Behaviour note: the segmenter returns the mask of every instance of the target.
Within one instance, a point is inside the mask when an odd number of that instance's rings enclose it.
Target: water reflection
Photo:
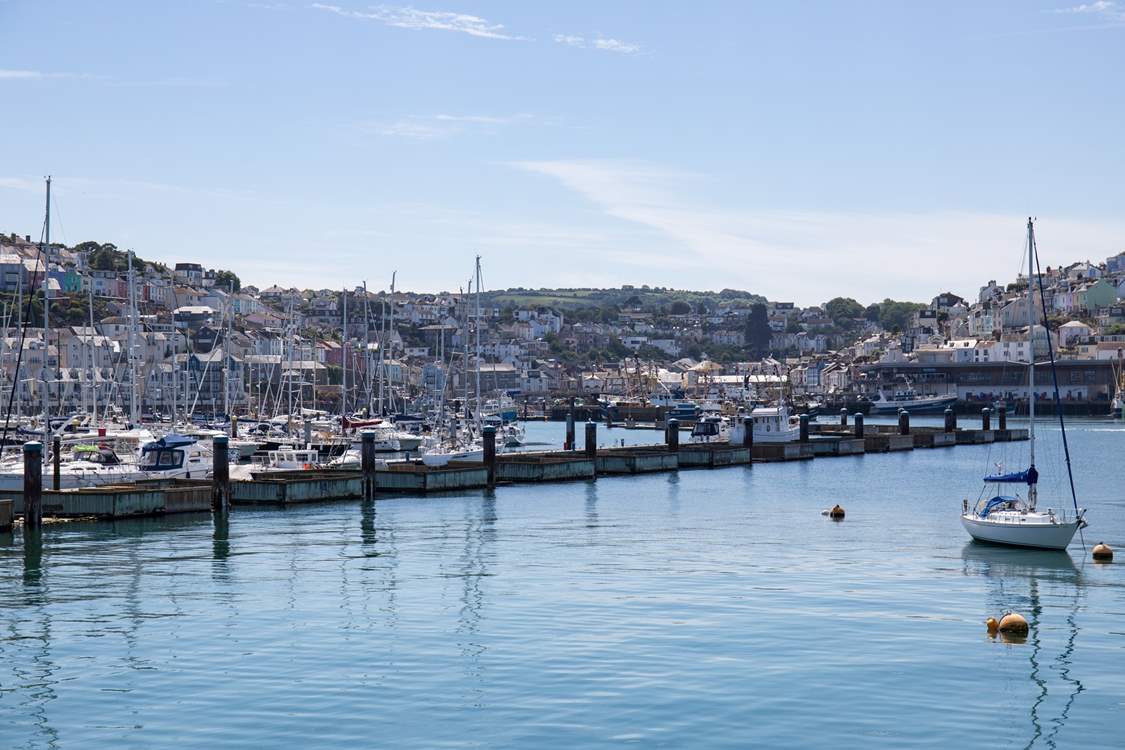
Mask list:
[[[1028,644],[1029,677],[1034,687],[1033,698],[1028,709],[1031,734],[1024,748],[1041,746],[1055,748],[1057,736],[1065,725],[1072,707],[1085,686],[1070,672],[1079,629],[1076,616],[1085,593],[1082,574],[1068,553],[1027,550],[970,542],[961,550],[965,575],[982,575],[989,580],[988,611],[999,614],[1008,610],[1026,612],[1029,627]],[[1065,607],[1065,642],[1053,659],[1046,635],[1056,628],[1050,625],[1055,608],[1044,604],[1044,598],[1050,603],[1061,601]],[[1052,694],[1065,697],[1054,716],[1050,716]],[[1026,640],[1022,639],[1003,639],[1011,645],[1018,645]]]
[[[480,636],[480,631],[485,601],[484,579],[491,575],[488,563],[490,558],[490,548],[495,539],[497,514],[495,491],[486,490],[479,506],[472,502],[465,503],[464,545],[460,563],[460,574],[463,585],[456,631],[460,637],[459,646],[465,667],[466,676],[471,678],[471,696],[466,696],[473,707],[478,708],[482,707],[484,677],[482,662],[482,656],[487,648]]]
[[[585,496],[585,514],[586,528],[591,529],[595,529],[599,527],[599,521],[597,505],[598,498],[597,485],[596,481],[590,481],[586,483]]]
[[[360,529],[361,533],[361,543],[365,550],[365,554],[374,557],[379,556],[378,550],[374,549],[377,540],[376,527],[376,505],[374,500],[364,500],[361,505]]]
[[[30,528],[25,525],[23,531],[23,579],[25,586],[29,588],[26,601],[30,604],[39,603],[43,600],[38,589],[42,578],[43,532],[38,528]]]
[[[23,530],[23,579],[25,586],[24,602],[32,607],[22,624],[28,630],[9,634],[13,638],[18,638],[33,649],[26,665],[18,658],[11,662],[16,684],[24,688],[19,712],[29,717],[46,746],[54,748],[58,746],[58,731],[48,720],[48,705],[57,698],[55,673],[58,669],[51,656],[53,622],[47,606],[46,588],[43,584],[43,529],[30,529],[25,526]]]

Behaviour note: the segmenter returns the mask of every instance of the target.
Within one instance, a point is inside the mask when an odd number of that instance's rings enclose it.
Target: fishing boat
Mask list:
[[[1001,494],[999,488],[994,493],[984,492],[972,508],[967,500],[963,500],[961,522],[973,540],[1022,547],[1055,550],[1065,550],[1078,530],[1086,525],[1084,510],[1078,507],[1071,468],[1052,345],[1048,336],[1048,350],[1054,385],[1054,396],[1060,425],[1074,510],[1073,516],[1063,509],[1037,510],[1039,473],[1035,463],[1036,436],[1035,431],[1035,358],[1032,350],[1028,367],[1029,416],[1029,461],[1027,469],[1010,472],[997,471],[983,478],[987,489],[992,486],[1027,484],[1026,496]],[[1033,221],[1028,219],[1028,317],[1029,333],[1036,325],[1035,286],[1032,274],[1037,271]]]
[[[908,379],[905,388],[893,391],[889,393],[880,388],[870,402],[870,412],[875,413],[897,413],[901,410],[913,412],[942,411],[956,402],[957,398],[956,394],[919,394]]]

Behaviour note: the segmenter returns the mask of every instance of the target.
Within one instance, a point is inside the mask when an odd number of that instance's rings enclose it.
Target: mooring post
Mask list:
[[[840,426],[845,428],[848,424],[848,412],[846,407],[840,408]]]
[[[667,422],[666,442],[669,451],[678,451],[679,447],[679,421],[674,418],[670,418]]]
[[[592,459],[596,457],[597,447],[597,424],[591,420],[586,422],[585,427],[585,455]]]
[[[312,447],[312,426],[310,421],[306,419],[303,424],[303,428],[305,448],[308,449]]]
[[[951,433],[955,432],[957,428],[956,415],[951,407],[947,407],[944,412],[944,431],[947,433]]]
[[[1006,416],[1007,414],[1006,405],[1003,405],[997,410],[998,426],[999,431],[1007,431],[1007,423]]]
[[[36,441],[31,441],[24,444],[23,448],[24,468],[24,516],[25,528],[34,529],[40,528],[42,524],[42,478],[43,444]]]
[[[213,438],[212,442],[213,448],[212,510],[214,513],[227,514],[230,508],[229,453],[229,438],[225,435],[220,435]]]
[[[375,471],[376,467],[375,450],[375,432],[371,430],[363,430],[361,434],[361,469],[363,477],[363,499],[370,500],[374,498],[376,489],[376,480]]]
[[[235,415],[231,415],[230,419],[231,431],[231,437],[237,440],[238,436],[238,417]]]
[[[571,399],[566,419],[566,435],[564,449],[570,451],[576,450],[575,429],[575,420],[574,399]]]
[[[483,458],[487,471],[487,483],[489,488],[493,488],[495,484],[496,448],[496,428],[490,425],[483,428]]]
[[[742,417],[743,424],[743,428],[742,445],[752,451],[753,445],[753,420],[750,413],[744,413]]]
[[[61,484],[61,437],[55,436],[52,441],[52,490],[59,491]]]
[[[986,407],[981,410],[981,427],[982,431],[990,431],[991,427],[990,423],[991,412],[990,408]]]
[[[898,420],[899,435],[910,435],[910,421],[909,412],[904,409],[900,409]]]
[[[858,439],[864,438],[864,418],[863,414],[858,412],[853,416],[854,430],[854,437]]]
[[[804,443],[809,442],[809,414],[804,413],[799,416],[799,442]]]

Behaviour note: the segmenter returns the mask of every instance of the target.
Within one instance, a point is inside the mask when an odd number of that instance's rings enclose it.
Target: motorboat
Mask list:
[[[872,413],[897,413],[901,410],[912,412],[943,411],[954,404],[957,400],[956,394],[938,394],[922,395],[918,393],[908,381],[905,388],[887,393],[881,387],[870,401],[870,409]]]
[[[211,478],[213,474],[213,452],[209,444],[201,442],[191,437],[171,433],[142,447],[138,467],[145,475],[146,479],[195,479]]]

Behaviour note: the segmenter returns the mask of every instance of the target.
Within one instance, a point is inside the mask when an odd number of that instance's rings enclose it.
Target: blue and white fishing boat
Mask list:
[[[1078,507],[1061,407],[1052,346],[1048,335],[1048,349],[1054,385],[1054,396],[1060,423],[1074,514],[1062,509],[1047,508],[1045,512],[1037,509],[1039,473],[1035,463],[1035,359],[1033,350],[1028,367],[1029,419],[1029,461],[1027,469],[1013,472],[998,472],[985,477],[986,486],[1027,485],[1026,498],[1017,494],[983,493],[975,506],[970,509],[968,500],[963,501],[961,520],[964,527],[974,540],[1023,547],[1056,550],[1065,550],[1078,530],[1086,525],[1084,510]],[[1035,286],[1033,275],[1037,270],[1033,221],[1028,219],[1028,316],[1029,334],[1035,325]]]

